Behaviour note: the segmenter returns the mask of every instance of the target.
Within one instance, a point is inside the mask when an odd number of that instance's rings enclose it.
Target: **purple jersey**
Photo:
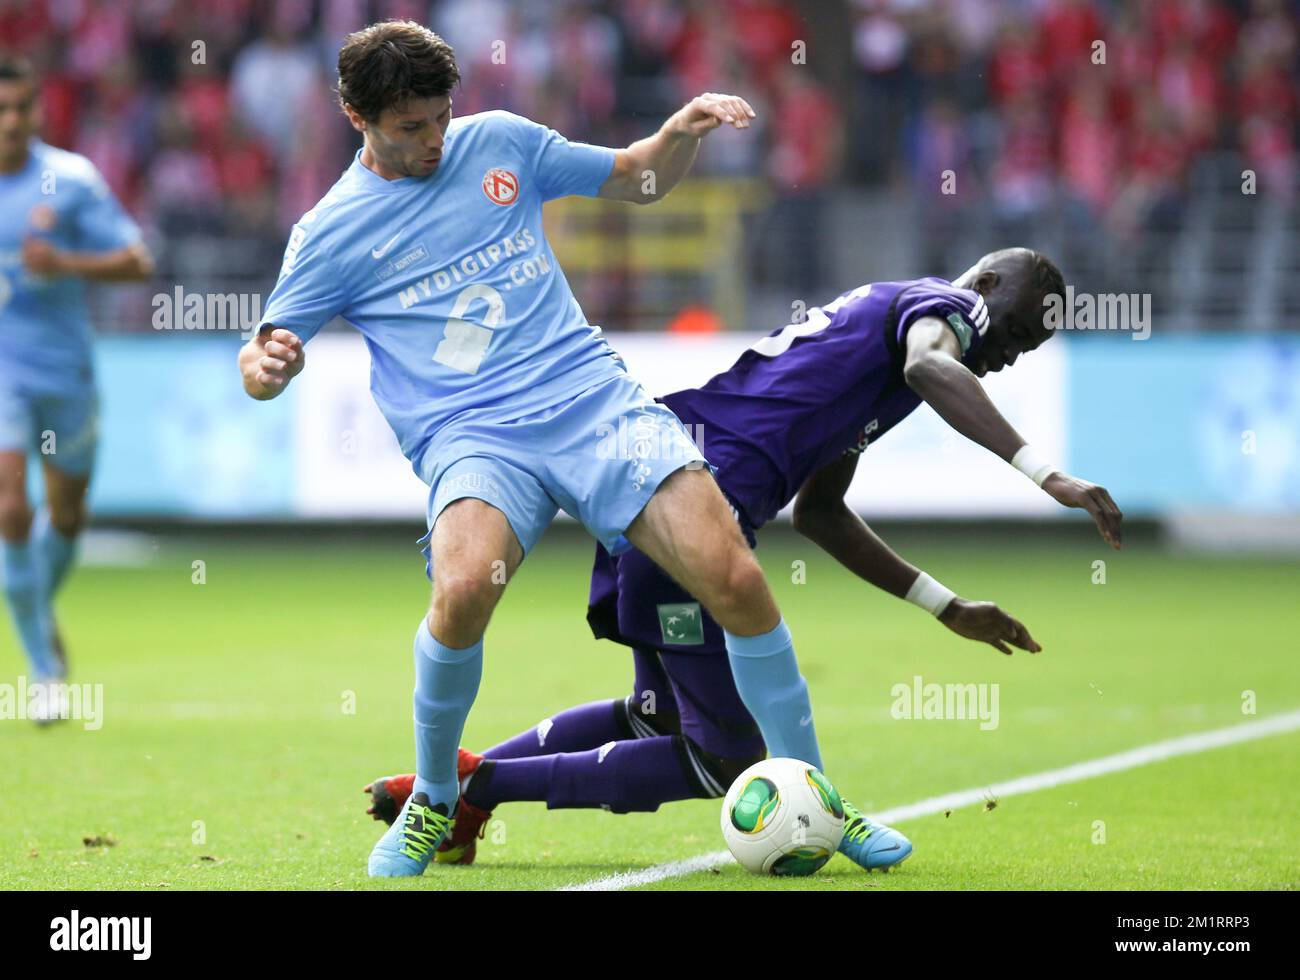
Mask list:
[[[988,312],[981,295],[938,278],[862,285],[757,342],[729,369],[700,388],[680,391],[661,398],[685,424],[698,426],[703,454],[717,470],[717,480],[754,529],[772,519],[793,497],[812,473],[848,452],[860,452],[918,407],[920,399],[903,380],[906,331],[917,319],[933,315],[947,322],[958,336],[964,358],[978,346],[988,326]]]

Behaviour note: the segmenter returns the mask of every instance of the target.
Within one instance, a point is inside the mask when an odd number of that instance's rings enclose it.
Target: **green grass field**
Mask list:
[[[671,804],[652,815],[546,810],[539,803],[503,806],[473,868],[431,868],[422,879],[373,882],[364,875],[367,853],[382,828],[365,815],[361,788],[371,777],[412,768],[410,639],[427,600],[418,554],[407,538],[303,537],[271,546],[217,535],[163,540],[149,565],[79,569],[59,602],[77,681],[103,683],[106,716],[99,732],[75,722],[43,730],[24,720],[0,721],[0,888],[203,888],[551,889],[720,850],[717,800]],[[995,546],[939,545],[937,537],[897,538],[908,556],[965,596],[994,599],[1027,624],[1046,650],[1007,658],[949,633],[919,610],[875,592],[789,532],[767,532],[759,554],[792,628],[812,694],[828,773],[843,793],[867,810],[883,810],[956,790],[984,786],[1179,736],[1247,722],[1242,692],[1254,692],[1258,718],[1299,708],[1300,563],[1173,557],[1141,543],[1114,555],[1078,527],[1059,540],[1035,541],[1010,530],[990,533]],[[658,881],[655,888],[956,889],[1047,888],[1292,889],[1300,878],[1300,733],[1294,731],[1123,772],[901,823],[917,851],[895,874],[866,876],[839,857],[811,879],[756,879],[733,865]],[[571,704],[627,693],[631,667],[622,647],[591,640],[583,617],[590,552],[585,537],[554,528],[514,581],[488,634],[484,680],[465,743],[481,749]],[[998,683],[1000,724],[987,732],[974,720],[895,720],[890,689],[916,675],[928,682]],[[13,682],[22,662],[7,630],[0,651],[0,682]],[[1107,560],[1107,584],[1091,584],[1097,558]],[[206,562],[206,584],[191,583],[193,561]],[[806,561],[806,584],[790,581],[795,560]],[[83,845],[98,835],[114,846]]]

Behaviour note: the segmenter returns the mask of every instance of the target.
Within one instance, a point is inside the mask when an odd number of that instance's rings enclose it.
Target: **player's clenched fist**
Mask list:
[[[255,399],[262,400],[273,398],[283,391],[288,382],[302,371],[305,361],[302,340],[284,327],[261,331],[241,349],[239,360],[245,391]]]
[[[750,105],[740,97],[716,93],[705,93],[695,98],[677,113],[677,121],[682,129],[693,136],[699,137],[724,124],[730,124],[739,129],[748,128],[756,114]]]

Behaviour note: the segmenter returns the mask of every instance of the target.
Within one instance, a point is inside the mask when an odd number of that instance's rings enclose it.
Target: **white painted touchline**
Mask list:
[[[893,824],[982,802],[990,795],[996,799],[1028,793],[1131,769],[1153,763],[1300,729],[1300,709],[1254,721],[1153,743],[1123,752],[983,787],[958,791],[872,814],[880,823]],[[732,860],[731,855],[724,850],[654,866],[638,871],[610,875],[561,889],[565,891],[615,891],[655,883],[662,880],[703,871]]]

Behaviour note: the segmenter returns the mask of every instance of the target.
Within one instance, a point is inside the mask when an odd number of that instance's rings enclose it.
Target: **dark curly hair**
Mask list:
[[[338,97],[341,105],[349,106],[368,121],[375,122],[386,108],[400,108],[407,100],[446,96],[461,81],[453,48],[432,30],[410,21],[387,21],[371,25],[347,36],[338,57]]]

